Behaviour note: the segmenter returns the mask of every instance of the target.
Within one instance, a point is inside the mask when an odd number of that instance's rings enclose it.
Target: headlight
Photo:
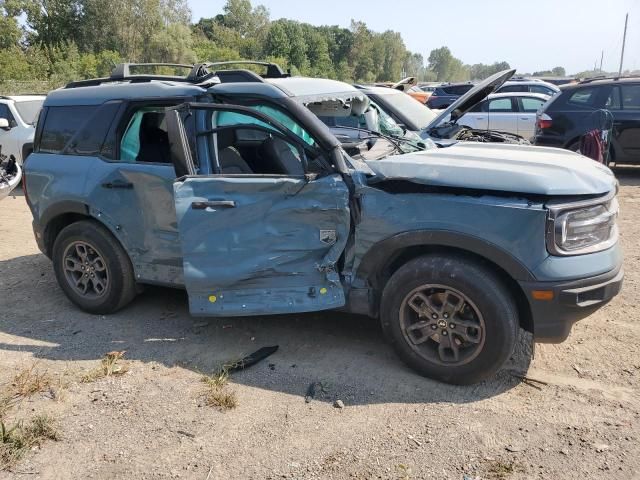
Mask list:
[[[576,255],[597,252],[613,246],[618,241],[618,230],[616,222],[619,208],[616,197],[612,195],[607,198],[578,203],[573,205],[549,206],[549,227],[547,233],[547,244],[549,252],[556,255]]]

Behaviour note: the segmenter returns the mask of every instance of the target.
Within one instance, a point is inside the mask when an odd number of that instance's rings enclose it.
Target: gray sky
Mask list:
[[[624,69],[640,69],[640,0],[492,0],[413,1],[409,2],[382,0],[252,0],[253,5],[264,4],[270,11],[272,19],[289,18],[317,25],[337,25],[348,27],[351,19],[364,21],[372,30],[379,31],[390,29],[400,32],[408,48],[412,51],[422,53],[426,60],[431,49],[446,45],[465,63],[491,63],[504,60],[521,72],[529,72],[563,66],[571,73],[592,69],[604,49],[603,70],[618,71],[625,13],[630,12],[624,65]],[[188,0],[192,10],[194,21],[221,13],[226,0]]]

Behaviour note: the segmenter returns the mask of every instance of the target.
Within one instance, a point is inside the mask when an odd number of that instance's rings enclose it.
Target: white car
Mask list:
[[[458,120],[458,124],[464,125],[474,129],[483,130],[492,130],[506,132],[518,135],[529,140],[534,136],[535,131],[536,113],[551,97],[547,95],[524,92],[522,93],[505,93],[491,94],[483,101],[478,104]]]
[[[25,158],[30,154],[33,149],[33,143],[35,132],[35,125],[43,103],[45,99],[45,95],[18,95],[14,96],[0,96],[0,152],[7,157],[14,156],[18,164],[22,164]]]
[[[506,81],[500,88],[496,90],[496,93],[509,93],[522,92],[537,93],[552,96],[560,93],[560,88],[553,84],[537,79],[521,79],[517,80]]]

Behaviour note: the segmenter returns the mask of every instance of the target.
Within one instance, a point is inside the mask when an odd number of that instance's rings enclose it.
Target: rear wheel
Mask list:
[[[387,337],[403,360],[422,375],[452,384],[471,384],[482,380],[494,374],[512,354],[516,342],[519,325],[516,306],[507,289],[494,272],[474,260],[459,256],[429,255],[412,260],[396,271],[387,284],[382,294],[381,313],[382,327]]]
[[[58,283],[69,299],[83,310],[97,314],[107,314],[112,313],[123,307],[133,299],[137,292],[132,266],[126,253],[119,243],[107,229],[95,222],[87,220],[74,223],[64,228],[57,237],[54,244],[52,258]]]

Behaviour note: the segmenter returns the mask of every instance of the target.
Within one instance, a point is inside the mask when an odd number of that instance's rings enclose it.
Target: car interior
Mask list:
[[[219,163],[223,174],[267,174],[300,176],[305,174],[297,149],[284,140],[260,129],[244,126],[236,126],[222,127],[216,133],[212,134],[214,143],[217,147]]]

